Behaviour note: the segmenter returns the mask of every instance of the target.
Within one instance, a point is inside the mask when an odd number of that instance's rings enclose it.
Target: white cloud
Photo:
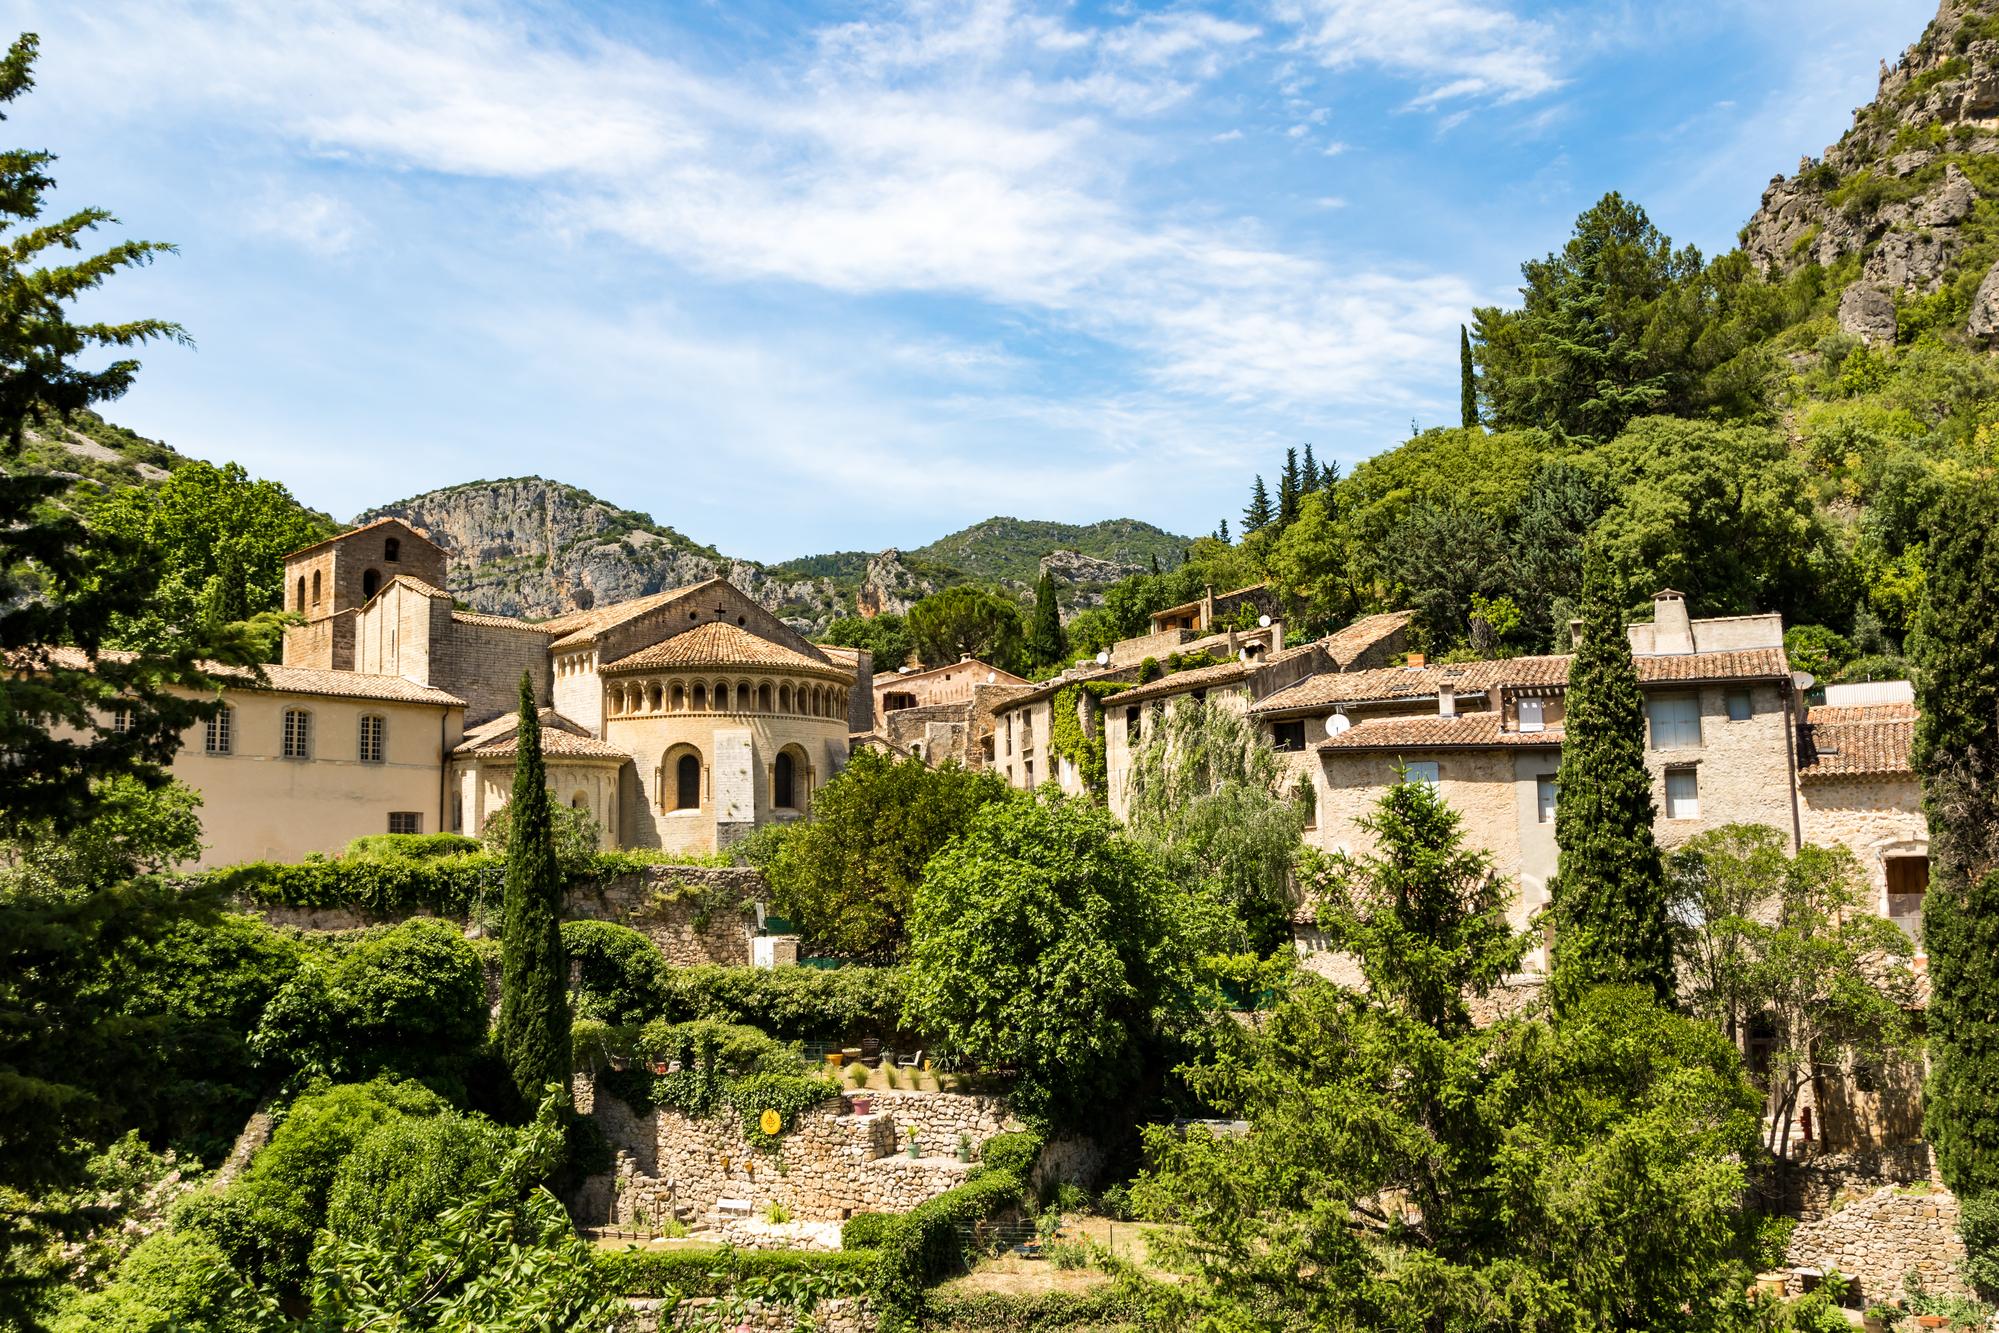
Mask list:
[[[1424,107],[1460,100],[1510,101],[1544,94],[1560,86],[1557,33],[1551,25],[1518,16],[1502,5],[1480,0],[1273,0],[1273,18],[1295,29],[1298,48],[1331,70],[1371,64],[1415,78],[1425,85],[1410,105]]]
[[[274,238],[319,256],[335,256],[349,251],[365,225],[359,215],[344,201],[317,191],[294,194],[275,188],[268,191],[263,201],[250,210],[245,217],[251,233]]]

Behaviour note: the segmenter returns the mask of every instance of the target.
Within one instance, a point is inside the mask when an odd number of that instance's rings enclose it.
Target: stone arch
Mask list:
[[[306,607],[306,578],[301,574],[297,579],[296,598],[296,610],[303,612]]]
[[[658,786],[660,808],[665,811],[699,810],[702,806],[704,767],[701,752],[690,744],[680,744],[670,748],[662,758]]]
[[[805,809],[809,785],[809,772],[805,756],[797,745],[787,745],[778,752],[773,761],[772,770],[771,803],[775,809],[801,811]]]
[[[702,682],[696,682],[692,687],[689,706],[692,711],[706,711],[708,707],[708,696],[706,684]]]
[[[786,713],[793,713],[793,692],[792,687],[788,682],[780,686],[779,697],[779,711]]]
[[[364,572],[362,583],[362,597],[364,601],[372,599],[380,589],[382,581],[382,577],[379,570],[371,568]]]
[[[395,537],[388,537],[384,543],[384,553],[383,558],[385,563],[399,563],[399,554],[400,546],[399,539]]]
[[[758,710],[764,712],[772,712],[775,702],[773,685],[767,680],[760,683],[758,689]]]
[[[676,681],[671,685],[669,706],[671,711],[678,712],[686,711],[688,705],[686,689],[682,683]]]
[[[570,805],[572,809],[583,810],[589,810],[589,801],[586,792],[579,790],[571,796]]]
[[[748,681],[738,681],[736,685],[736,707],[738,712],[747,713],[754,711],[754,688]]]
[[[322,602],[322,593],[321,572],[315,569],[312,574],[311,586],[312,598],[312,604],[316,606]]]

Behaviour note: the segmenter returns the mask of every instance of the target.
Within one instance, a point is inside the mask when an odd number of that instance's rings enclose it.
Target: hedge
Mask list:
[[[429,849],[415,856],[374,856],[372,847],[359,858],[323,859],[292,863],[255,861],[214,869],[197,877],[195,881],[251,903],[305,908],[351,908],[385,915],[425,908],[447,914],[466,915],[481,898],[497,906],[502,890],[503,858],[483,851],[440,855],[451,835],[426,835],[434,841]],[[653,852],[616,851],[597,854],[583,871],[571,877],[571,885],[600,882],[660,865],[712,865],[713,858],[676,858]]]
[[[1020,1131],[995,1135],[987,1139],[981,1148],[980,1161],[991,1170],[1011,1172],[1025,1181],[1030,1177],[1039,1157],[1043,1144],[1041,1136],[1031,1131]]]
[[[959,1231],[989,1217],[1006,1206],[1020,1202],[1025,1190],[1025,1175],[1017,1171],[986,1165],[976,1168],[964,1184],[928,1200],[889,1223],[863,1222],[859,1236],[877,1235],[881,1262],[874,1290],[888,1328],[902,1312],[920,1309],[924,1288],[955,1270],[964,1256],[964,1243]],[[1018,1140],[1033,1140],[1033,1155],[1039,1155],[1039,1140],[1032,1134],[1001,1135],[987,1141],[985,1156],[1000,1142],[1002,1161],[1020,1156],[1023,1146]]]
[[[704,1018],[753,1025],[784,1040],[840,1041],[854,1035],[888,1036],[898,1031],[906,974],[902,968],[851,967],[838,969],[729,967],[712,965],[664,969],[665,1012],[680,1018]]]
[[[1081,1331],[1137,1330],[1148,1324],[1157,1295],[1123,1284],[1083,1293],[1053,1291],[1031,1294],[989,1292],[940,1292],[931,1294],[925,1304],[925,1324],[970,1333],[1074,1333]]]
[[[805,1273],[822,1273],[863,1285],[872,1283],[881,1257],[871,1250],[846,1250],[827,1252],[790,1250],[648,1251],[598,1251],[597,1262],[619,1295],[631,1297],[662,1297],[669,1289],[685,1296],[724,1296],[739,1283],[748,1279]]]

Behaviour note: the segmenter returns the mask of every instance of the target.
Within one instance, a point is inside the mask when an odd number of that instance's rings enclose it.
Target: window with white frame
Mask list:
[[[386,721],[381,715],[363,715],[359,721],[359,740],[358,753],[360,761],[364,763],[379,764],[385,761],[385,741]]]
[[[1555,818],[1558,795],[1557,779],[1555,775],[1549,774],[1536,777],[1536,797],[1537,821],[1544,824],[1552,823]]]
[[[213,755],[227,755],[233,752],[233,707],[224,706],[206,720],[204,731],[204,752]]]
[[[1666,815],[1669,820],[1691,820],[1700,818],[1697,770],[1690,768],[1667,769],[1666,778]]]
[[[1754,710],[1751,692],[1745,689],[1729,691],[1725,697],[1727,718],[1732,722],[1749,720],[1753,715]]]
[[[1421,782],[1435,787],[1439,780],[1439,764],[1435,761],[1416,761],[1405,763],[1404,768],[1403,780],[1411,782]]]
[[[1658,696],[1649,702],[1652,748],[1656,750],[1698,747],[1702,744],[1699,701],[1695,695]]]
[[[283,715],[281,756],[288,759],[310,759],[311,740],[310,713],[302,709],[286,709]]]
[[[422,816],[420,812],[396,811],[388,814],[388,832],[392,834],[420,834],[422,830]]]
[[[1543,700],[1535,698],[1523,698],[1518,701],[1518,711],[1519,731],[1524,732],[1541,732],[1545,729]]]
[[[133,725],[133,712],[128,706],[118,705],[113,708],[111,715],[111,726],[114,733],[123,734],[130,732]]]

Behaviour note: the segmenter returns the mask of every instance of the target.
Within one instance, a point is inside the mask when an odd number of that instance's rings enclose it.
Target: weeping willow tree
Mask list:
[[[1216,908],[1215,952],[1250,951],[1265,955],[1285,942],[1296,900],[1292,869],[1301,841],[1305,810],[1289,795],[1293,779],[1277,755],[1244,717],[1211,701],[1184,698],[1160,717],[1133,760],[1125,792],[1129,832],[1153,853],[1178,883]]]

